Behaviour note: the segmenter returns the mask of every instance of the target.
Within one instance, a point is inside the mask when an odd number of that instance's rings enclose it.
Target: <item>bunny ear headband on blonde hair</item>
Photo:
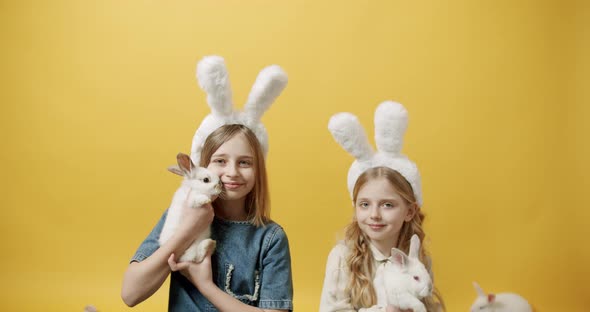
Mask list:
[[[231,86],[224,60],[221,56],[206,56],[197,64],[197,77],[200,87],[207,93],[207,101],[212,113],[205,117],[195,134],[193,138],[191,150],[191,158],[194,163],[199,163],[201,151],[206,138],[214,131],[223,125],[234,124],[240,124],[249,128],[256,136],[261,145],[265,157],[268,151],[268,137],[265,127],[259,120],[262,116],[286,86],[288,79],[286,73],[277,65],[272,65],[261,70],[252,88],[242,112],[233,109]]]
[[[348,173],[347,183],[348,189],[352,198],[354,185],[361,174],[368,169],[376,167],[388,167],[400,173],[411,185],[419,207],[422,207],[421,181],[417,165],[401,153],[403,139],[408,123],[408,115],[406,110],[401,104],[390,101],[385,101],[378,106],[375,112],[375,139],[378,151],[374,152],[357,117],[350,113],[338,113],[331,117],[328,127],[334,138],[342,147],[356,159],[351,166]]]

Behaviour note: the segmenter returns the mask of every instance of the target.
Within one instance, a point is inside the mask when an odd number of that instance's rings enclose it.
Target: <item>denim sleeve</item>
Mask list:
[[[260,296],[258,307],[264,309],[279,309],[293,311],[293,306],[292,302],[293,296],[293,290],[290,253],[287,236],[281,227],[277,225],[271,232],[269,239],[265,241],[265,255],[263,258],[261,269]]]
[[[132,258],[131,257],[130,263],[135,261],[140,262],[144,260],[153,254],[160,246],[158,240],[164,224],[167,214],[167,210],[166,210],[156,225],[149,234],[146,238],[141,244]]]

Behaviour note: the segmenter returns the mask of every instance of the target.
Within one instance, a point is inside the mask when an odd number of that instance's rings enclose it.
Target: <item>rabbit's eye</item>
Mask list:
[[[208,183],[210,182],[210,179],[209,178],[205,178],[204,177],[203,182]]]
[[[419,281],[420,281],[419,277],[417,276],[413,276],[414,280]]]

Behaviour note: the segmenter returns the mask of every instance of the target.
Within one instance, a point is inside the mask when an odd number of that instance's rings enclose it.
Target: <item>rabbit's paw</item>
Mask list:
[[[215,241],[211,239],[205,239],[199,243],[197,251],[197,254],[194,261],[198,263],[202,262],[206,255],[211,254],[212,254],[216,246],[216,241]]]
[[[190,204],[190,207],[195,208],[201,207],[202,206],[211,202],[211,199],[207,196],[203,194],[197,194],[191,193],[188,200]]]

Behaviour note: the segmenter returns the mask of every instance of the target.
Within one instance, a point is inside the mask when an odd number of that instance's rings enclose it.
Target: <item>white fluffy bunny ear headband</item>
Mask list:
[[[252,88],[242,112],[234,110],[232,100],[232,94],[228,75],[223,57],[218,56],[206,56],[197,64],[197,77],[200,87],[207,93],[207,100],[212,112],[202,121],[193,138],[191,150],[191,158],[195,164],[199,163],[201,151],[206,138],[214,131],[223,125],[232,124],[241,124],[253,131],[261,145],[265,156],[268,151],[268,136],[265,128],[259,120],[262,116],[287,85],[287,74],[277,65],[272,65],[265,68],[260,72]]]
[[[401,153],[403,142],[403,137],[408,124],[408,115],[406,110],[401,104],[390,101],[385,101],[378,106],[375,112],[375,139],[378,152],[374,152],[369,143],[363,128],[355,115],[348,113],[338,113],[331,117],[328,127],[336,141],[349,153],[356,158],[349,170],[347,184],[352,198],[354,186],[359,176],[368,169],[381,166],[388,167],[400,173],[411,185],[419,207],[422,207],[421,184],[421,178],[416,164]]]

